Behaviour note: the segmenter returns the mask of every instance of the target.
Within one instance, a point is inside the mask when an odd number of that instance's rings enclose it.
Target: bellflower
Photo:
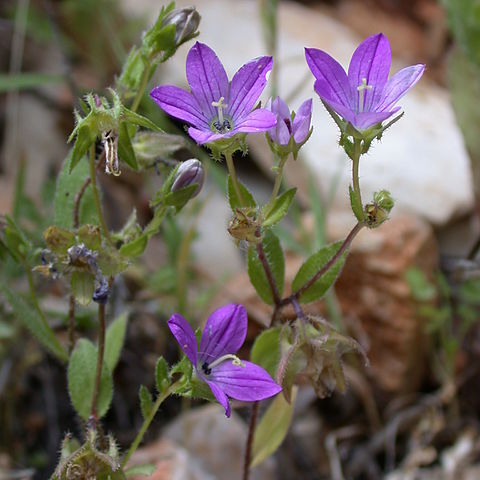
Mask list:
[[[270,110],[276,117],[277,121],[275,126],[268,130],[267,137],[271,147],[275,152],[282,156],[292,153],[296,159],[299,149],[308,139],[311,133],[312,99],[305,100],[296,113],[290,111],[287,105],[279,96],[274,99],[270,99],[266,105],[266,109]]]
[[[223,139],[228,139],[240,133],[253,133],[264,132],[275,125],[275,116],[267,110],[259,108],[252,111],[266,84],[268,74],[273,66],[272,57],[267,56],[259,57],[244,65],[237,71],[230,84],[224,68],[213,50],[205,44],[198,42],[188,52],[186,63],[186,74],[191,93],[173,85],[163,85],[155,87],[150,94],[157,104],[167,113],[190,124],[188,134],[201,145]]]
[[[397,112],[401,108],[394,105],[409,89],[413,87],[423,74],[426,65],[418,64],[404,68],[388,79],[391,62],[391,52],[388,39],[381,33],[366,38],[356,49],[351,59],[347,74],[339,63],[324,51],[312,48],[305,48],[307,63],[316,79],[314,86],[315,90],[323,101],[346,121],[351,123],[357,130],[365,130],[382,122]]]
[[[250,362],[240,360],[235,354],[244,342],[247,330],[247,316],[245,308],[241,305],[229,304],[218,309],[211,314],[207,321],[198,347],[197,342],[193,329],[184,317],[177,313],[172,316],[168,322],[169,327],[183,351],[193,365],[198,377],[208,385],[218,402],[224,407],[226,416],[229,417],[231,411],[228,397],[242,401],[256,401],[271,397],[281,391],[281,387],[274,382],[270,376],[262,367]]]

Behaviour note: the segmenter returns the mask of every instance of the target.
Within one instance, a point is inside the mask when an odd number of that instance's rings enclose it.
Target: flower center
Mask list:
[[[211,103],[212,106],[217,109],[218,115],[218,119],[212,124],[216,131],[220,133],[225,133],[229,131],[232,127],[231,123],[228,119],[224,118],[223,111],[228,105],[224,103],[224,97],[222,96],[219,100]]]
[[[212,371],[212,367],[213,368],[230,359],[232,359],[232,364],[236,366],[239,366],[243,368],[245,367],[245,365],[236,355],[230,354],[226,354],[213,361],[213,362],[209,364],[205,361],[202,365],[201,368],[205,375],[210,375]]]
[[[367,79],[366,78],[362,78],[362,82],[357,88],[358,93],[359,91],[359,113],[363,112],[364,104],[365,90],[370,90],[374,87],[372,85],[368,85],[367,83]]]

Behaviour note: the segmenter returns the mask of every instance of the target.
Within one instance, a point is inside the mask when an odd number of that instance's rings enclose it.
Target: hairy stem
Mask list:
[[[252,405],[248,432],[246,445],[245,450],[244,462],[243,475],[243,480],[249,480],[251,458],[253,442],[256,423],[258,415],[259,407],[259,401],[255,401]]]
[[[136,450],[141,442],[146,432],[157,412],[159,408],[165,399],[170,395],[175,392],[177,387],[180,385],[180,380],[179,382],[173,383],[165,392],[158,396],[152,407],[152,408],[149,414],[145,419],[138,433],[125,456],[122,461],[121,465],[123,469],[124,468],[133,454]]]
[[[244,205],[244,201],[238,182],[235,169],[233,160],[232,155],[231,153],[226,153],[224,154],[226,161],[227,167],[236,193],[241,205],[243,206]]]
[[[355,194],[357,205],[357,209],[359,212],[363,212],[363,206],[359,181],[359,164],[361,153],[361,140],[355,139],[354,142],[354,153],[352,161],[352,177],[353,187]]]
[[[93,396],[92,401],[91,411],[91,415],[96,421],[97,417],[97,403],[100,386],[101,375],[103,364],[104,359],[105,341],[105,304],[99,304],[98,311],[99,326],[98,341],[98,349],[97,362],[96,373]]]
[[[113,243],[107,226],[105,220],[103,213],[98,190],[96,176],[95,153],[95,145],[93,144],[90,148],[89,160],[90,170],[90,176],[94,199],[95,204],[97,212],[103,233],[108,242],[113,246]]]
[[[282,156],[280,159],[279,164],[276,168],[276,176],[274,185],[271,196],[269,202],[265,208],[265,218],[271,210],[273,206],[279,191],[282,182],[283,176],[283,168],[289,156]]]
[[[257,255],[260,261],[265,272],[272,294],[275,305],[277,305],[280,303],[281,299],[277,288],[275,282],[270,266],[268,263],[265,252],[263,246],[263,241],[256,244]],[[257,233],[260,235],[260,232]]]
[[[134,113],[137,110],[143,97],[145,89],[146,89],[149,79],[151,68],[151,63],[149,62],[143,73],[143,74],[140,86],[138,91],[132,104],[131,109]]]

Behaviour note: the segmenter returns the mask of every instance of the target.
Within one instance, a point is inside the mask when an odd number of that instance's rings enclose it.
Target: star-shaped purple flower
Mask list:
[[[288,145],[292,136],[295,144],[300,144],[304,142],[310,132],[310,128],[312,111],[312,99],[305,100],[296,112],[292,122],[292,115],[287,105],[279,96],[266,102],[266,108],[276,115],[277,121],[276,126],[268,130],[268,134],[271,140],[276,143],[283,146]]]
[[[252,111],[267,82],[267,75],[273,67],[272,57],[267,56],[259,57],[241,67],[229,83],[225,69],[212,49],[204,44],[197,42],[188,52],[186,64],[186,74],[191,93],[173,85],[163,85],[155,87],[150,94],[159,106],[167,113],[190,124],[189,133],[200,145],[231,137],[239,133],[254,133],[263,132],[274,126],[276,121],[275,117],[271,112],[260,108]]]
[[[357,48],[351,59],[347,75],[341,65],[329,55],[323,51],[312,48],[305,48],[307,62],[316,80],[314,87],[320,98],[342,117],[356,128],[360,130],[365,130],[383,121],[398,111],[401,107],[395,107],[396,103],[409,89],[413,87],[423,74],[426,65],[420,64],[404,68],[388,79],[391,62],[391,52],[388,39],[381,33],[366,38]]]
[[[201,380],[207,383],[216,399],[225,409],[226,416],[230,417],[230,406],[228,397],[247,402],[265,399],[277,394],[282,390],[264,369],[256,364],[239,359],[235,354],[243,344],[246,336],[248,319],[245,308],[241,305],[229,304],[214,311],[208,319],[202,334],[199,349],[194,332],[187,320],[178,313],[174,314],[168,322],[169,327],[183,351],[193,365],[198,376]]]

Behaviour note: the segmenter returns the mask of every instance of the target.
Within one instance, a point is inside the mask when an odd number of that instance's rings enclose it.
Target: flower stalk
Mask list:
[[[363,206],[359,181],[359,167],[361,152],[361,140],[355,138],[354,143],[354,149],[352,163],[352,175],[353,189],[355,194],[356,210],[358,212],[363,212]]]
[[[244,201],[241,190],[239,186],[232,155],[230,152],[225,152],[224,154],[226,161],[228,171],[232,180],[232,182],[234,186],[235,192],[242,206],[244,205]]]
[[[101,374],[104,360],[105,342],[105,304],[99,304],[98,311],[99,326],[98,341],[98,348],[97,361],[95,381],[93,394],[92,401],[91,412],[91,416],[96,422],[97,416],[97,403],[100,386]]]
[[[265,209],[265,216],[268,216],[273,206],[276,199],[281,186],[282,181],[283,177],[283,169],[286,162],[289,156],[287,155],[280,157],[279,165],[275,167],[276,175],[274,185],[270,199]]]

